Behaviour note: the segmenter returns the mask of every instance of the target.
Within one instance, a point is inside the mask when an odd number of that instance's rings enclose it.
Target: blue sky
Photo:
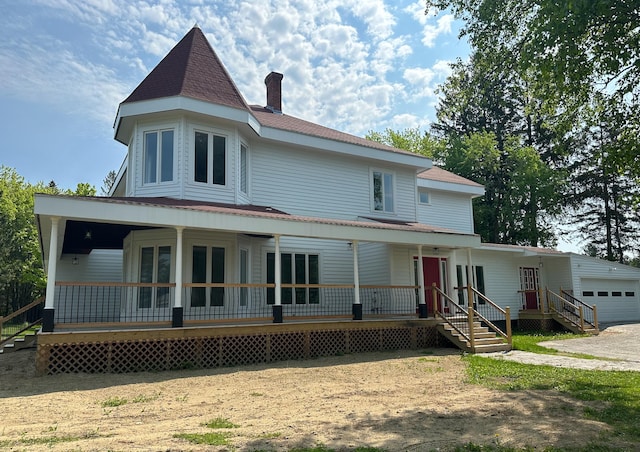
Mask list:
[[[458,25],[449,14],[425,14],[423,0],[265,0],[225,1],[183,0],[3,0],[0,8],[0,131],[3,139],[0,149],[0,164],[14,168],[30,183],[55,181],[60,188],[75,188],[79,182],[89,182],[99,190],[108,171],[119,169],[127,149],[113,139],[113,122],[119,104],[182,37],[198,23],[249,104],[265,104],[264,77],[271,71],[283,72],[283,109],[285,113],[360,136],[371,130],[424,128],[434,119],[435,89],[449,74],[449,62],[468,56],[468,45],[457,38]]]

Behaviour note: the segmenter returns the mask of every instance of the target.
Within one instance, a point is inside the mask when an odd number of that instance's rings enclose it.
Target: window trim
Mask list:
[[[423,187],[418,187],[418,204],[423,205],[430,205],[432,204],[431,199],[431,193],[427,188]],[[422,202],[421,197],[422,192],[423,193],[427,195],[427,202]]]
[[[218,129],[196,125],[192,125],[189,129],[189,137],[190,142],[188,154],[189,162],[189,183],[199,186],[221,189],[229,188],[230,172],[229,152],[231,137],[228,132]],[[196,142],[196,133],[201,133],[206,134],[208,139],[207,148],[207,178],[206,182],[196,181],[196,164],[195,160]],[[214,137],[219,137],[224,138],[225,142],[224,151],[224,184],[214,184],[214,166],[212,163],[214,159]]]
[[[212,261],[214,248],[224,250],[223,273],[223,280],[220,284],[226,283],[229,279],[228,269],[229,257],[229,247],[224,244],[199,241],[194,241],[187,244],[189,260],[188,275],[187,273],[188,282],[193,283],[193,275],[194,267],[193,262],[194,248],[204,248],[206,252],[205,257],[205,270],[204,268],[205,282],[201,284],[215,284],[211,282],[213,269],[213,265]],[[190,309],[201,309],[224,308],[228,302],[233,301],[227,299],[226,288],[222,287],[223,300],[221,305],[216,304],[212,304],[213,299],[212,295],[213,289],[219,288],[205,287],[204,306],[192,306],[193,292],[186,298],[185,305]],[[192,291],[197,288],[191,287]]]
[[[169,281],[160,283],[171,283],[174,276],[175,264],[174,262],[175,254],[174,244],[163,242],[144,242],[137,245],[137,282],[142,283],[153,284],[158,283],[160,248],[169,248]],[[137,293],[137,298],[134,305],[136,310],[150,310],[171,309],[173,299],[170,288],[160,287],[153,288],[151,287],[140,287]],[[142,254],[144,249],[153,249],[152,261],[152,270],[151,281],[142,281]],[[141,307],[140,305],[142,294],[145,290],[149,290],[151,294],[151,304],[147,307]],[[168,306],[158,306],[159,293],[168,290]]]
[[[238,151],[238,193],[242,196],[249,197],[250,189],[250,151],[249,147],[245,142],[241,140],[240,145]],[[244,154],[245,158],[244,167],[243,164],[243,147],[245,151]],[[245,186],[243,191],[243,185]]]
[[[172,184],[176,182],[176,159],[177,139],[176,126],[168,126],[153,127],[145,128],[141,130],[142,141],[141,164],[142,169],[141,174],[142,187]],[[162,138],[164,132],[171,132],[173,136],[171,142],[172,146],[171,153],[171,179],[166,180],[162,180],[163,173],[162,169],[163,155],[162,148],[163,142]],[[157,134],[155,154],[155,177],[154,181],[147,181],[147,136],[150,134]]]
[[[287,255],[291,256],[291,282],[285,282],[285,275],[281,271],[281,280],[282,284],[302,285],[321,284],[321,253],[317,251],[285,250],[281,250],[281,270],[283,261],[282,256]],[[281,299],[282,305],[301,306],[318,306],[322,304],[320,288],[313,288],[305,287],[303,288],[281,288]],[[298,276],[296,273],[296,255],[305,255],[305,272],[304,283],[300,282],[296,282]],[[275,249],[270,249],[265,251],[264,256],[264,281],[269,285],[269,254],[275,256]],[[317,260],[317,282],[313,283],[309,282],[311,278],[310,265],[310,256],[315,256]],[[266,302],[269,307],[275,305],[275,288],[268,288]],[[297,297],[300,290],[304,290],[304,302],[298,302]],[[311,296],[313,290],[316,294],[316,302],[311,302]],[[285,300],[285,294],[290,293],[290,302]]]
[[[392,215],[396,214],[397,197],[396,193],[397,193],[396,175],[395,171],[391,171],[378,168],[370,168],[369,174],[370,194],[370,206],[371,212],[378,214]],[[382,191],[382,209],[376,209],[376,191],[374,178],[376,173],[380,173],[382,177],[381,187]],[[391,197],[392,207],[388,210],[386,205],[385,180],[385,176],[391,176]]]

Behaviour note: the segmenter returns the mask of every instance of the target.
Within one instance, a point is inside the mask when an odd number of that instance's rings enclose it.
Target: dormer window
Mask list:
[[[226,137],[207,132],[195,131],[194,142],[194,181],[197,182],[215,185],[226,185]]]
[[[143,157],[144,173],[144,184],[153,184],[173,181],[174,138],[174,130],[157,130],[155,131],[149,131],[144,133],[144,153]]]

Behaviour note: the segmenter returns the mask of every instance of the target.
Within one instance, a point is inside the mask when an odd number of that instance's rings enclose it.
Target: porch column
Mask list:
[[[449,256],[448,261],[448,279],[449,295],[453,300],[457,300],[457,292],[455,288],[457,285],[457,270],[456,253],[455,249],[452,249]]]
[[[55,290],[55,284],[57,269],[58,243],[58,233],[60,217],[52,217],[50,247],[49,251],[47,275],[47,282],[45,300],[45,304],[43,312],[43,321],[42,332],[53,332],[54,328],[54,316],[55,308],[54,304]]]
[[[280,235],[275,235],[275,253],[274,260],[275,272],[274,277],[275,281],[275,302],[273,306],[273,323],[283,323],[283,310],[281,300],[281,265],[280,242]]]
[[[175,283],[174,304],[172,314],[172,327],[183,327],[183,307],[182,302],[183,280],[183,235],[184,227],[176,227],[176,252]]]
[[[424,282],[424,270],[422,250],[422,245],[418,245],[418,254],[417,271],[418,275],[419,297],[418,314],[419,318],[428,318],[428,308],[426,302]]]
[[[360,285],[359,278],[358,255],[358,241],[352,241],[353,261],[354,283],[354,303],[352,307],[353,320],[362,320],[362,306],[360,298]]]
[[[473,296],[473,292],[471,288],[473,283],[473,270],[472,263],[471,248],[467,248],[467,282],[468,306],[473,308],[473,302],[474,298]]]

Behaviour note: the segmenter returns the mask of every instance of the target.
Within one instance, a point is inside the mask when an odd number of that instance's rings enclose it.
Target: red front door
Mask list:
[[[433,315],[434,309],[432,285],[434,282],[438,288],[441,288],[440,262],[440,258],[423,257],[423,266],[424,278],[425,296],[428,313]]]

